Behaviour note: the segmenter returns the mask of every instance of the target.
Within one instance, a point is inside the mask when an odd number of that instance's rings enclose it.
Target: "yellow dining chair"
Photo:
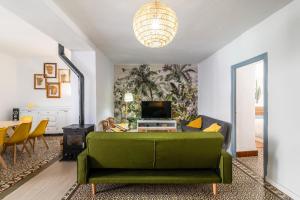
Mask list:
[[[49,147],[45,139],[44,135],[46,131],[46,130],[49,120],[45,119],[46,120],[42,120],[37,126],[34,131],[30,134],[29,135],[28,139],[27,140],[31,145],[33,149],[33,153],[34,151],[34,150],[36,139],[40,137],[43,141],[47,149],[49,149]],[[30,140],[34,140],[32,142],[32,144]]]
[[[4,142],[4,148],[8,147],[9,146],[13,146],[13,163],[16,164],[16,159],[17,145],[22,144],[23,144],[23,148],[25,148],[30,157],[31,155],[27,147],[25,142],[27,139],[28,138],[31,125],[31,123],[23,123],[16,127],[16,128],[13,134],[8,140]]]
[[[20,119],[21,123],[31,123],[32,125],[33,117],[28,115],[29,116],[21,116]],[[29,132],[31,130],[31,126],[30,125],[30,129]]]
[[[21,122],[26,123],[32,122],[33,118],[32,116],[21,116],[20,119]]]
[[[0,165],[2,165],[4,169],[7,169],[7,166],[4,160],[1,155],[4,145],[4,143],[6,136],[7,128],[0,128]]]

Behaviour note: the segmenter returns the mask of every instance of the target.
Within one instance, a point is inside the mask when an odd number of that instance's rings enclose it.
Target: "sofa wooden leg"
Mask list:
[[[216,195],[217,193],[217,184],[213,183],[212,186],[213,194]]]
[[[96,185],[94,184],[92,184],[92,194],[95,195],[96,193]]]

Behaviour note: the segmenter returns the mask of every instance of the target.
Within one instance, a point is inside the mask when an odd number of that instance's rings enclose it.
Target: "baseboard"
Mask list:
[[[239,157],[245,157],[258,156],[258,150],[255,150],[251,151],[244,151],[236,152],[236,156]]]
[[[290,197],[295,200],[300,200],[300,196],[297,194],[296,194],[290,190],[283,186],[277,183],[271,179],[267,177],[266,176],[266,181],[268,182],[275,187]]]

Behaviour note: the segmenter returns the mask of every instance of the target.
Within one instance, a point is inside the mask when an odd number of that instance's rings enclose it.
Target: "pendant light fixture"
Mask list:
[[[175,12],[171,8],[157,0],[146,4],[141,7],[136,13],[133,20],[133,29],[136,37],[138,41],[147,47],[154,48],[158,48],[163,47],[170,43],[174,38],[176,34],[178,27],[178,21]]]

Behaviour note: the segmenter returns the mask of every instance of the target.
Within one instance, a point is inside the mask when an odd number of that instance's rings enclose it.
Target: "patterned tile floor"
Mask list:
[[[257,173],[259,176],[263,177],[263,150],[262,148],[258,148],[258,156],[246,157],[237,158],[239,159],[237,160],[241,162],[253,171]]]
[[[94,197],[91,192],[91,185],[78,185],[75,183],[61,200],[75,200],[90,199],[94,200],[107,199],[135,199],[170,200],[185,199],[189,200],[204,199],[223,200],[227,199],[240,200],[240,199],[247,200],[272,200],[283,199],[287,200],[292,199],[268,183],[265,183],[261,177],[239,162],[234,160],[233,163],[233,183],[228,185],[218,184],[218,193],[216,196],[212,196],[211,185],[144,185],[97,185],[97,193]]]
[[[60,141],[63,138],[60,136],[53,136],[49,137],[45,137],[49,146],[49,150],[48,151],[41,140],[36,143],[35,152],[31,154],[30,158],[27,152],[21,153],[19,150],[17,153],[17,161],[16,165],[12,165],[12,147],[8,147],[5,153],[2,155],[8,166],[7,171],[0,167],[0,198],[6,195],[18,187],[22,183],[47,166],[51,163],[59,158],[61,154],[61,150]],[[33,152],[31,146],[29,149]],[[21,146],[18,148],[21,149]]]
[[[218,195],[213,197],[210,185],[97,185],[97,195],[92,197],[90,185],[79,185],[75,183],[64,196],[62,199],[71,199],[75,200],[82,199],[153,199],[236,199],[290,199],[289,197],[268,183],[265,183],[260,174],[262,171],[257,168],[262,160],[262,153],[256,158],[241,159],[233,161],[233,183],[229,185],[218,184]],[[61,137],[47,137],[47,139],[50,149],[47,151],[41,142],[38,143],[36,153],[30,158],[26,153],[20,154],[18,151],[18,161],[15,166],[11,165],[11,153],[9,147],[4,155],[4,158],[7,162],[9,166],[9,170],[4,170],[0,167],[0,198],[10,190],[15,189],[19,183],[29,178],[53,161],[58,159],[61,154],[61,150],[60,143]],[[254,173],[259,171],[260,173]]]

